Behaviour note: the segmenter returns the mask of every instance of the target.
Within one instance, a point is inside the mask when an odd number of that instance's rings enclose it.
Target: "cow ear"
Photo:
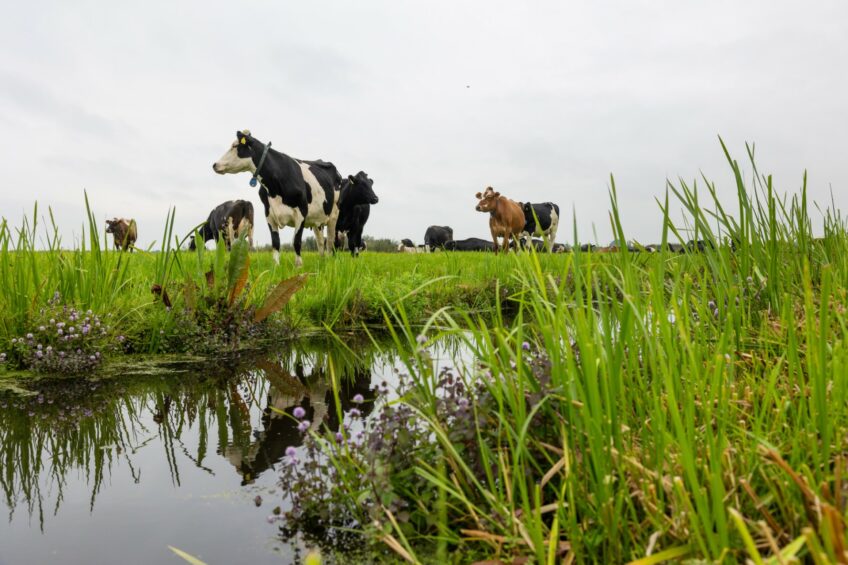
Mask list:
[[[355,183],[355,179],[353,175],[349,175],[348,178],[348,179],[351,183]]]
[[[249,143],[250,139],[250,131],[236,131],[236,137],[239,144],[245,145]]]
[[[482,198],[482,194],[481,192],[477,192],[475,196],[477,199],[481,199]]]
[[[494,192],[493,196],[496,198],[499,198],[500,197],[500,193],[498,192]]]
[[[528,212],[530,212],[530,205],[529,203],[525,203],[523,206],[523,209]]]

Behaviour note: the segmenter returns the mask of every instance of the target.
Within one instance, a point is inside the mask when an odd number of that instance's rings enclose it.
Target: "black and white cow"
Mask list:
[[[559,217],[559,205],[549,202],[532,204],[525,202],[522,206],[525,218],[525,224],[522,236],[540,236],[544,239],[546,247],[552,246],[555,240],[558,227]]]
[[[243,232],[247,234],[251,249],[253,245],[254,208],[251,202],[243,200],[233,200],[222,203],[211,211],[206,221],[199,231],[204,243],[216,239],[221,235],[229,248],[235,238]],[[195,238],[191,238],[190,249],[195,251],[196,245]]]
[[[561,243],[554,243],[552,247],[552,252],[555,253],[565,253],[571,251],[571,247],[569,245]]]
[[[546,251],[546,245],[544,240],[536,238],[530,238],[522,237],[518,242],[518,248],[525,250],[529,249],[532,247],[535,251],[540,252]],[[510,242],[510,248],[515,250],[516,246],[516,242]]]
[[[327,249],[326,242],[334,242],[339,211],[338,200],[341,176],[333,164],[319,160],[311,161],[296,159],[272,149],[251,135],[250,130],[236,131],[236,138],[231,147],[212,167],[217,174],[252,172],[261,184],[259,195],[264,206],[266,219],[271,233],[275,261],[279,262],[280,239],[278,230],[287,226],[295,228],[293,244],[296,256],[294,264],[298,267],[302,265],[301,252],[302,234],[305,227],[314,228],[319,250],[323,255]],[[327,240],[324,239],[323,230],[327,226]],[[264,154],[266,159],[261,163]]]
[[[453,240],[453,229],[448,226],[437,226],[433,225],[428,227],[425,233],[424,240],[424,245],[431,251],[442,248],[449,241]]]
[[[340,234],[346,234],[348,247],[352,255],[356,256],[360,250],[364,249],[362,238],[363,229],[370,215],[370,206],[377,204],[379,200],[373,190],[373,180],[368,178],[367,174],[361,171],[357,175],[348,177],[342,181],[338,203],[339,209],[339,214],[336,226],[336,235],[335,248],[341,248]]]
[[[445,250],[450,251],[494,251],[494,245],[492,241],[479,238],[469,238],[461,240],[453,240],[447,241],[444,245]]]

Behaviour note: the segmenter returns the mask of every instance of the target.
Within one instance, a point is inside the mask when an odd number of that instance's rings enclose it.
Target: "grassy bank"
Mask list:
[[[0,354],[6,353],[6,369],[27,368],[60,372],[86,371],[100,366],[100,360],[123,353],[188,353],[211,354],[247,348],[265,347],[300,334],[327,331],[342,332],[384,328],[383,308],[403,300],[412,323],[421,323],[442,307],[455,307],[491,318],[499,300],[509,296],[509,260],[487,254],[451,254],[409,255],[397,253],[367,253],[355,259],[343,252],[331,257],[305,252],[303,269],[295,270],[292,255],[283,253],[281,265],[274,264],[271,252],[227,252],[223,246],[199,252],[179,251],[180,243],[167,228],[158,249],[128,253],[110,250],[90,212],[89,223],[75,249],[68,249],[59,238],[57,227],[37,209],[14,228],[5,221],[0,225],[0,324]],[[283,310],[259,325],[251,318],[280,282],[305,273],[305,282]],[[558,273],[565,263],[561,256],[542,258],[543,268]],[[46,364],[48,346],[51,354],[62,350],[62,363]]]
[[[536,563],[659,563],[664,561],[782,563],[846,563],[846,450],[848,446],[848,240],[844,219],[833,208],[825,212],[824,238],[814,239],[805,190],[790,199],[778,199],[767,176],[746,183],[734,161],[739,203],[730,213],[722,209],[709,186],[699,193],[685,185],[671,186],[669,195],[688,207],[686,224],[717,247],[700,254],[639,256],[624,251],[611,255],[568,254],[554,274],[535,255],[503,258],[504,280],[520,307],[512,320],[482,318],[461,308],[435,314],[424,329],[410,326],[403,300],[387,316],[399,345],[413,352],[399,402],[378,399],[381,415],[343,438],[313,436],[304,461],[293,460],[282,474],[294,500],[291,523],[319,533],[354,527],[410,562],[468,562],[478,558],[506,563],[527,558]],[[427,347],[446,335],[464,341],[477,361],[435,374]],[[614,188],[611,192],[613,225],[623,241]],[[666,216],[667,238],[681,229]],[[346,414],[356,430],[358,411]],[[717,244],[727,237],[735,249]]]

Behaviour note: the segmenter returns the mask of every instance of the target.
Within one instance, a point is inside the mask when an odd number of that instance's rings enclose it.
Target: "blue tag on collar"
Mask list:
[[[257,179],[255,177],[251,178],[251,179],[249,183],[251,187],[256,187],[257,183]]]

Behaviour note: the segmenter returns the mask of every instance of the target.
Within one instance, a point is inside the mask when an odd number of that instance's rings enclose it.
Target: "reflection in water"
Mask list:
[[[371,399],[371,368],[375,356],[362,361],[340,351],[315,349],[271,357],[254,358],[187,369],[179,365],[157,365],[146,375],[122,375],[94,382],[75,380],[43,380],[24,383],[32,394],[24,395],[0,392],[0,486],[10,522],[22,511],[44,532],[45,516],[58,516],[69,484],[83,484],[89,493],[88,512],[93,513],[99,495],[110,488],[113,472],[126,467],[133,484],[144,485],[146,473],[160,472],[149,467],[164,466],[174,487],[183,487],[181,474],[186,464],[222,482],[224,487],[251,484],[278,465],[287,447],[300,445],[302,436],[291,413],[296,406],[303,406],[314,430],[323,425],[338,430],[338,409],[328,376],[331,365],[339,379],[342,410],[350,408],[355,394]],[[162,450],[154,465],[148,453],[142,465],[138,455],[144,448]],[[215,457],[224,459],[238,476],[226,474]]]

